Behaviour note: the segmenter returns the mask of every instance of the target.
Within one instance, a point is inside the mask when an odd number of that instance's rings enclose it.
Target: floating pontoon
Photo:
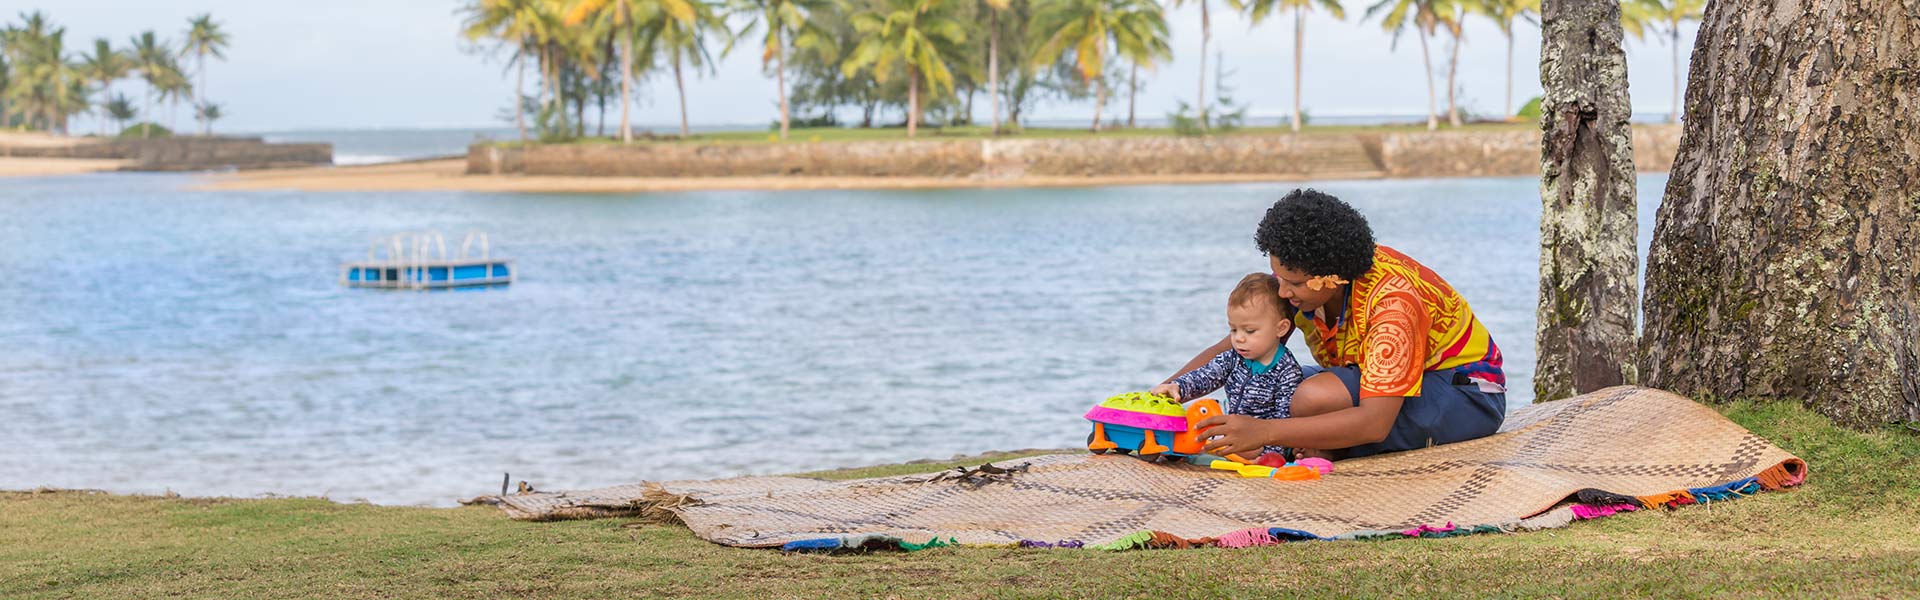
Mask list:
[[[342,285],[353,287],[422,290],[477,286],[505,286],[514,281],[513,261],[509,259],[495,259],[490,256],[490,243],[485,233],[476,231],[467,234],[457,257],[449,257],[444,237],[437,231],[397,234],[385,239],[376,239],[370,244],[365,261],[342,263],[340,279]],[[480,248],[477,257],[471,253],[476,242]]]

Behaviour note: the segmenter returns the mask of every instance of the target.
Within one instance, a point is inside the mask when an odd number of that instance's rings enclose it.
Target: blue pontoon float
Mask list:
[[[417,290],[425,290],[475,286],[505,286],[514,281],[513,260],[491,258],[489,240],[484,232],[470,232],[462,243],[457,257],[449,257],[444,238],[439,232],[404,233],[371,242],[365,261],[342,263],[340,278],[341,284],[352,287]],[[476,242],[480,248],[477,255],[472,253]]]

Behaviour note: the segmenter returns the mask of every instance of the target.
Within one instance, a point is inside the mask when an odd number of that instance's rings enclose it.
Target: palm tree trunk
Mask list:
[[[1450,29],[1452,40],[1449,59],[1447,79],[1448,116],[1449,124],[1454,127],[1460,127],[1462,124],[1456,102],[1456,79],[1459,47],[1461,46],[1461,33],[1456,29]]]
[[[1420,34],[1423,62],[1423,70],[1429,93],[1429,111],[1427,115],[1427,123],[1429,131],[1437,130],[1437,95],[1434,85],[1429,53],[1429,46],[1426,32],[1423,28]]]
[[[149,79],[147,93],[144,98],[145,102],[145,106],[142,114],[148,118],[149,127],[143,127],[142,136],[143,139],[149,138],[151,133],[151,125],[157,123],[157,119],[153,111],[154,97],[153,83]]]
[[[1138,63],[1134,61],[1131,65],[1129,80],[1129,94],[1127,128],[1131,129],[1136,127],[1135,112],[1137,92],[1138,91],[1137,80]]]
[[[1679,50],[1679,34],[1678,23],[1674,23],[1672,31],[1672,62],[1673,92],[1672,111],[1668,122],[1678,123],[1681,98],[1681,83],[1679,69],[1680,65]]]
[[[1107,90],[1104,84],[1104,77],[1095,81],[1096,88],[1096,103],[1091,130],[1092,132],[1097,133],[1101,130],[1101,117]]]
[[[1516,115],[1512,105],[1514,39],[1511,29],[1511,23],[1505,33],[1507,40],[1507,60],[1505,105],[1504,114],[1506,118],[1511,119]]]
[[[528,138],[526,125],[524,117],[524,77],[526,69],[525,61],[527,57],[523,48],[521,52],[519,69],[517,68],[515,94],[513,100],[515,111],[515,121],[521,144],[525,144]]]
[[[917,123],[919,119],[919,107],[918,92],[919,75],[917,69],[909,66],[909,101],[907,125],[909,138],[915,137],[917,132]]]
[[[1291,125],[1291,130],[1296,133],[1300,132],[1302,127],[1301,93],[1304,43],[1304,14],[1305,4],[1296,8],[1295,46],[1294,65],[1294,98]]]
[[[1200,117],[1202,129],[1209,128],[1209,114],[1205,100],[1206,62],[1206,50],[1210,37],[1210,18],[1206,0],[1200,0],[1199,4],[1201,15],[1201,32],[1200,71],[1196,109]]]
[[[620,51],[622,63],[620,132],[622,144],[630,144],[632,140],[632,131],[630,117],[631,91],[633,68],[633,47],[630,28],[623,26],[620,39],[621,45]],[[627,5],[623,2],[620,10],[625,14]],[[622,20],[627,19],[623,13]]]
[[[204,61],[205,53],[204,51],[197,54],[197,68],[199,72],[200,85],[194,95],[200,100],[195,104],[205,104],[204,95],[207,91],[206,82],[205,59]],[[211,132],[211,120],[202,118],[202,137],[210,136]],[[200,112],[196,110],[196,116]]]
[[[680,136],[683,140],[689,136],[689,122],[684,87],[684,81],[682,73],[681,58],[677,49],[674,58],[674,71],[680,104],[681,124]]]
[[[769,20],[769,26],[773,28],[776,56],[776,70],[781,117],[779,139],[784,142],[788,139],[790,127],[790,110],[785,75],[784,44],[778,24]]]
[[[989,27],[989,71],[988,80],[991,110],[992,132],[997,136],[1000,132],[1000,115],[998,86],[999,80],[997,44],[997,36],[998,32],[997,19],[998,14],[997,10],[989,9],[990,22]]]

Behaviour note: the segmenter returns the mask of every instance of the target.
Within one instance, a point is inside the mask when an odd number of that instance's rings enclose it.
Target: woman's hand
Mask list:
[[[1270,440],[1266,430],[1267,421],[1244,415],[1217,415],[1203,420],[1196,424],[1206,442],[1204,452],[1218,456],[1237,454],[1251,456],[1269,444]]]
[[[1149,393],[1155,395],[1173,398],[1177,402],[1185,401],[1180,397],[1180,388],[1178,384],[1174,383],[1164,383],[1151,389]]]

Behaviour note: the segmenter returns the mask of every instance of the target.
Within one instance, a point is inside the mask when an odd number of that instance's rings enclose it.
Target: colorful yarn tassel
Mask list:
[[[917,544],[903,541],[899,542],[899,546],[903,549],[909,552],[914,552],[934,548],[958,546],[957,538],[950,537],[945,539],[936,536],[925,543]]]
[[[1141,531],[1124,536],[1106,544],[1097,545],[1090,547],[1097,550],[1120,551],[1148,548],[1154,537],[1154,531]]]
[[[1276,545],[1280,542],[1265,528],[1252,528],[1230,532],[1220,536],[1216,541],[1217,547],[1230,548],[1244,548],[1248,547]]]
[[[1702,503],[1731,500],[1751,495],[1759,492],[1764,488],[1756,478],[1747,478],[1719,486],[1703,488],[1696,488],[1688,490],[1689,494]]]
[[[1798,461],[1787,461],[1761,472],[1754,478],[1767,490],[1777,490],[1802,484],[1806,476],[1806,466]]]
[[[1579,504],[1573,505],[1569,508],[1577,519],[1585,520],[1611,516],[1618,513],[1635,511],[1639,509],[1639,505],[1628,503],[1606,505],[1593,505]]]
[[[1684,490],[1659,494],[1636,497],[1640,504],[1648,508],[1675,507],[1693,504],[1697,502]]]

